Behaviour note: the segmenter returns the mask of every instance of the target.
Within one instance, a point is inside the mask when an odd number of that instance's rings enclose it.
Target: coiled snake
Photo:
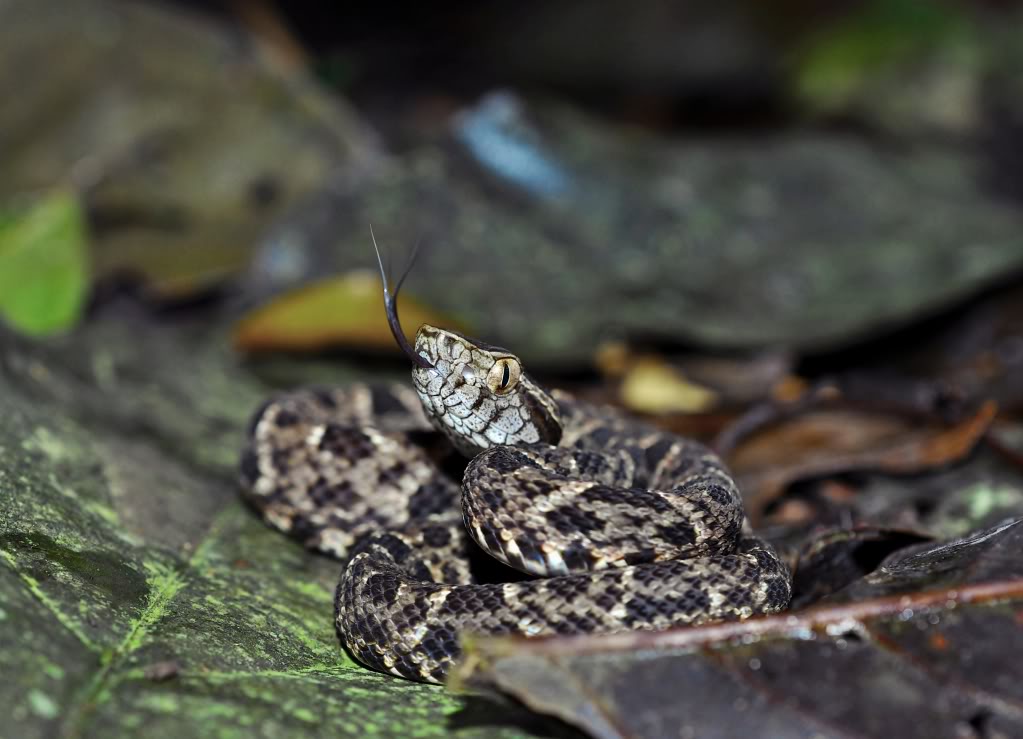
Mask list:
[[[412,385],[300,390],[272,399],[256,413],[242,464],[244,494],[270,524],[318,550],[348,561],[335,594],[336,628],[344,644],[357,659],[375,669],[426,682],[441,682],[459,654],[460,634],[570,634],[650,629],[777,611],[787,606],[790,594],[789,572],[770,546],[746,532],[740,492],[718,458],[701,445],[536,385],[511,353],[433,326],[420,327],[413,349],[403,337],[385,277],[385,303],[396,339],[413,361]]]

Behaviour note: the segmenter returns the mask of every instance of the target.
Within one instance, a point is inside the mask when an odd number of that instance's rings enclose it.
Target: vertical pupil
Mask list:
[[[507,385],[509,381],[510,377],[510,373],[508,363],[504,363],[503,368],[503,372],[501,386],[503,387]]]

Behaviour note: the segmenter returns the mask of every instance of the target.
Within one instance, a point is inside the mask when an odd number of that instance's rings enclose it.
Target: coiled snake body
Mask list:
[[[271,524],[315,549],[347,561],[336,594],[336,627],[345,646],[365,665],[415,680],[440,683],[458,656],[460,634],[570,634],[649,629],[777,611],[787,606],[790,593],[789,573],[770,546],[744,531],[744,515],[738,489],[718,458],[701,445],[535,385],[514,355],[449,331],[423,325],[415,341],[414,390],[399,386],[297,391],[271,400],[256,414],[241,468],[246,497]]]

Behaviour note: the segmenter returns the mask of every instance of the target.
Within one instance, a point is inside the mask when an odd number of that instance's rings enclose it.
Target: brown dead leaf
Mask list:
[[[251,353],[276,351],[313,352],[334,347],[398,352],[386,320],[379,276],[372,271],[353,271],[287,292],[249,314],[240,321],[234,332],[234,344],[237,350]],[[432,310],[409,296],[399,295],[398,308],[406,333],[425,323],[455,328],[461,327],[457,321]]]
[[[899,474],[910,474],[944,466],[962,458],[972,450],[987,430],[996,413],[995,403],[988,401],[973,415],[954,425],[944,425],[892,414],[849,408],[827,408],[809,409],[800,414],[751,431],[726,454],[726,458],[746,496],[747,509],[754,518],[762,514],[766,505],[777,497],[791,484],[799,480],[858,470],[868,470]]]
[[[540,712],[553,715],[598,737],[852,737],[1019,736],[1023,726],[1023,704],[1019,687],[1023,669],[1018,647],[1023,588],[1020,553],[1023,542],[1023,524],[1016,519],[952,542],[900,547],[879,568],[810,608],[748,619],[665,630],[565,637],[492,637],[467,640],[463,664],[452,674],[452,684],[493,687]]]
[[[931,541],[932,537],[917,531],[873,526],[859,526],[851,529],[838,529],[822,532],[809,541],[800,552],[794,570],[791,609],[804,608],[840,590],[856,580],[875,571],[888,556],[903,548]]]

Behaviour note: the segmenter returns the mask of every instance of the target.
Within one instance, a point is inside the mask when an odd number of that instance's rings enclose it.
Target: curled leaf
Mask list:
[[[746,495],[750,513],[755,516],[791,484],[800,480],[859,470],[879,471],[896,474],[910,474],[941,467],[961,459],[973,449],[983,436],[995,416],[996,405],[987,401],[972,415],[954,425],[921,422],[899,415],[847,408],[812,409],[793,417],[751,432],[728,453],[727,459]]]

